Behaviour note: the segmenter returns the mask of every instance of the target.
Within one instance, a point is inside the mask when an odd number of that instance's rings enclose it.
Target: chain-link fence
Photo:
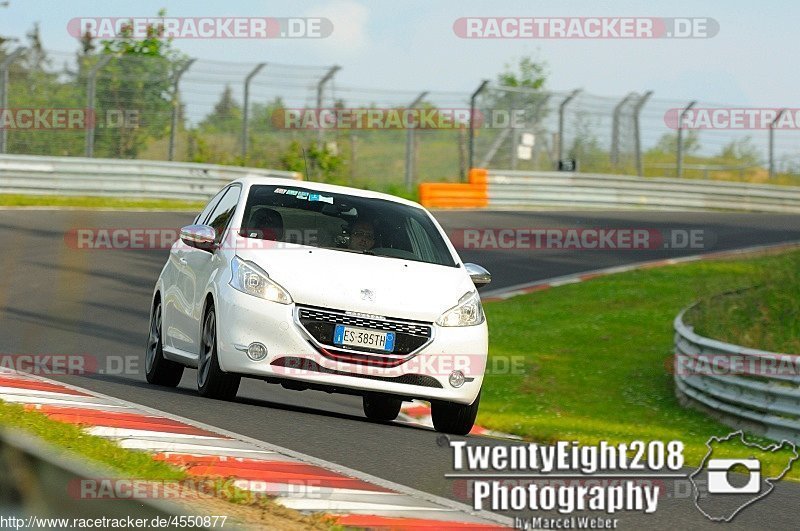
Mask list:
[[[539,170],[554,170],[709,178],[798,184],[800,171],[797,126],[791,127],[676,128],[676,120],[692,102],[656,98],[646,90],[608,98],[580,91],[553,92],[484,84],[474,93],[400,90],[343,86],[337,83],[338,67],[168,59],[136,55],[74,54],[23,49],[0,57],[0,93],[3,113],[0,128],[0,153],[101,157],[205,162],[303,171],[307,165],[312,178],[398,191],[412,188],[417,181],[463,180],[469,166]],[[732,106],[695,102],[690,114],[702,109],[736,110]]]

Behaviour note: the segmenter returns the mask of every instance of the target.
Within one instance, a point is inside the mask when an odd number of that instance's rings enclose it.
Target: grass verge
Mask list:
[[[800,354],[800,269],[800,254],[794,254],[779,262],[769,269],[752,278],[750,282],[753,288],[703,300],[685,315],[686,322],[695,326],[695,331],[702,335],[745,346],[776,352]]]
[[[116,208],[166,210],[200,210],[205,206],[205,202],[158,199],[121,199],[109,197],[78,196],[21,195],[17,194],[0,194],[0,206],[50,206],[84,208]]]
[[[706,261],[617,274],[484,305],[490,327],[490,373],[486,377],[478,423],[487,428],[518,434],[529,440],[552,442],[561,439],[593,444],[603,440],[619,443],[635,440],[683,440],[687,466],[696,466],[707,453],[705,443],[711,435],[725,435],[733,430],[699,412],[681,407],[675,396],[672,372],[673,319],[680,310],[695,301],[729,290],[749,286],[757,279],[800,259],[800,251],[780,255],[721,261]],[[510,360],[512,356],[524,360],[524,371],[491,372],[493,364],[501,368],[506,363],[493,363],[491,358]],[[763,464],[765,471],[775,470],[786,461],[775,455],[775,459]],[[800,478],[800,472],[790,471],[794,478]]]
[[[108,467],[121,477],[143,481],[163,482],[176,488],[186,484],[191,491],[182,490],[181,498],[175,501],[200,514],[224,515],[251,528],[258,527],[293,530],[317,529],[322,530],[342,530],[328,515],[319,514],[305,515],[276,503],[271,497],[245,491],[233,486],[229,479],[208,477],[190,477],[183,469],[153,458],[148,453],[125,449],[106,439],[86,433],[79,425],[55,421],[43,414],[16,404],[11,404],[0,401],[0,426],[26,432],[58,448],[70,451],[81,458]],[[196,489],[205,484],[201,491]]]

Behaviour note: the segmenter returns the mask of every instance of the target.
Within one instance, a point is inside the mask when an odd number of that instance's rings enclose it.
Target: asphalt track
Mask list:
[[[465,502],[465,483],[444,478],[452,466],[451,450],[437,445],[437,433],[423,428],[370,422],[363,417],[358,398],[309,391],[295,392],[257,381],[244,380],[235,403],[202,400],[195,393],[195,371],[187,370],[179,389],[152,388],[144,382],[142,357],[146,338],[149,298],[168,251],[78,250],[68,244],[64,234],[76,228],[176,228],[191,221],[192,214],[82,211],[0,210],[0,350],[4,354],[85,354],[96,357],[106,374],[54,377],[69,383],[199,421],[300,452],[440,496]],[[800,240],[800,216],[758,214],[618,212],[442,212],[435,214],[448,231],[466,228],[641,228],[661,230],[704,230],[705,243],[702,249],[598,250],[463,250],[463,259],[480,263],[493,273],[493,289],[584,271],[642,261],[766,244]],[[741,513],[726,529],[796,529],[800,485],[781,482],[767,498]],[[642,527],[657,529],[713,527],[687,498],[663,498],[655,515],[619,515],[621,528]],[[469,437],[470,444],[509,444],[495,439]]]

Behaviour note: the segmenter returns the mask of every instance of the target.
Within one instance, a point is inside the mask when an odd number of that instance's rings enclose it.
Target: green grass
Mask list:
[[[156,461],[147,453],[125,449],[106,439],[88,434],[82,430],[80,426],[52,420],[42,413],[26,410],[19,405],[0,402],[0,426],[18,429],[35,436],[57,447],[70,451],[87,460],[108,466],[122,475],[143,480],[184,480],[187,476],[183,470],[163,462]]]
[[[789,256],[761,275],[753,277],[751,281],[753,288],[739,292],[708,298],[686,314],[686,321],[695,326],[696,333],[736,344],[777,352],[800,354],[800,260],[799,254]]]
[[[697,465],[706,453],[705,441],[712,435],[724,435],[733,430],[714,421],[702,413],[680,406],[675,396],[671,367],[673,347],[673,319],[680,310],[696,300],[729,290],[751,285],[754,279],[785,265],[786,260],[800,260],[800,251],[785,255],[726,261],[708,261],[619,274],[556,288],[485,305],[490,332],[490,356],[496,358],[518,356],[524,360],[524,370],[514,374],[487,373],[478,423],[488,428],[517,434],[534,441],[576,440],[590,445],[599,441],[628,442],[634,439],[681,440],[685,442],[686,465]],[[772,461],[764,465],[766,471],[778,465]]]
[[[205,202],[158,199],[120,199],[108,197],[78,196],[23,195],[13,194],[0,194],[0,206],[49,206],[91,208],[129,208],[161,210],[193,210],[198,211],[205,206]]]

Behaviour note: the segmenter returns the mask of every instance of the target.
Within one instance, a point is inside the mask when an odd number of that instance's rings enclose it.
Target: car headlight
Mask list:
[[[477,291],[467,292],[459,301],[457,305],[443,313],[436,321],[438,325],[447,327],[466,326],[471,326],[478,325],[484,322],[485,318],[480,298]]]
[[[252,262],[243,260],[237,256],[231,261],[232,277],[230,284],[234,289],[250,295],[282,304],[291,304],[293,301],[288,291],[277,283],[270,279],[268,274],[256,264]]]

